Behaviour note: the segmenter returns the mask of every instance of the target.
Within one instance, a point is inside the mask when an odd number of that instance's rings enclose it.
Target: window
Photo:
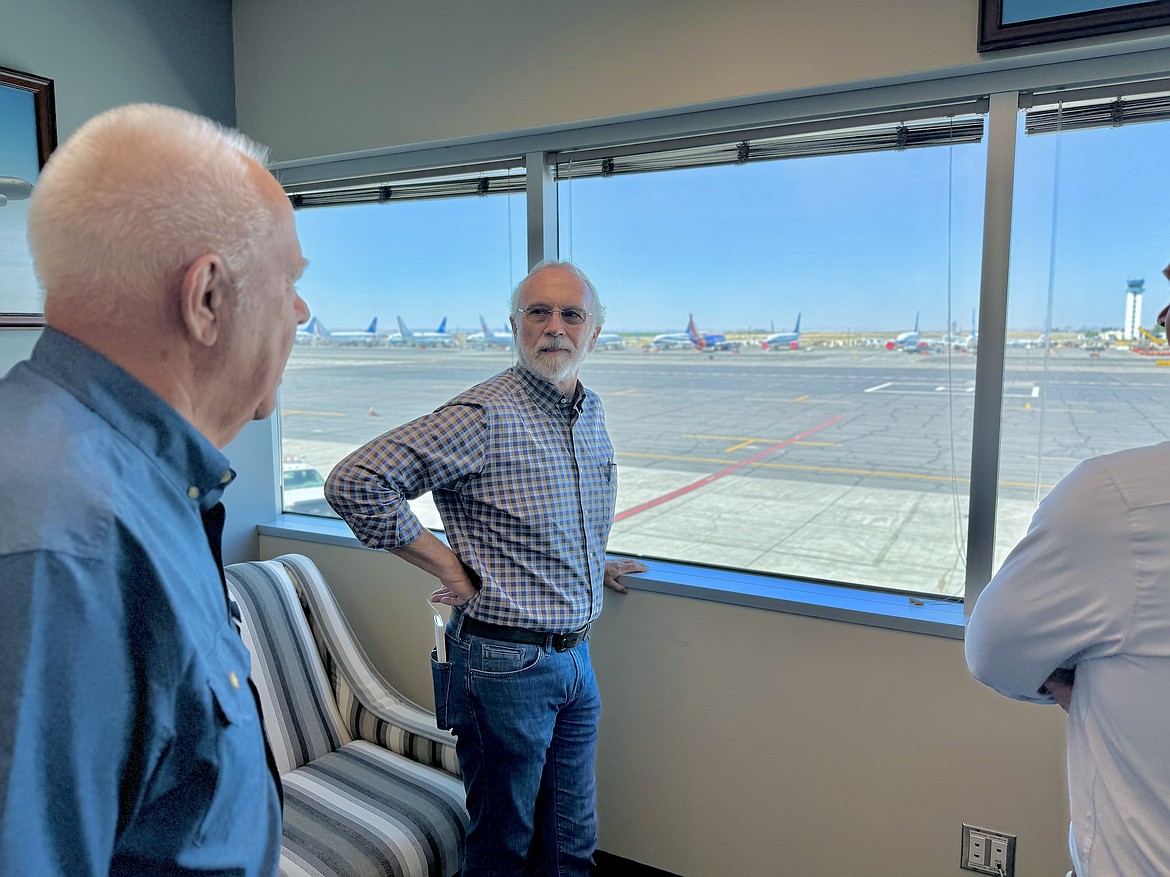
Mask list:
[[[1019,119],[1008,318],[996,541],[997,566],[1024,533],[1037,503],[1082,459],[1170,439],[1166,370],[1157,366],[1170,360],[1170,351],[1154,319],[1170,298],[1170,289],[1160,272],[1170,260],[1170,223],[1164,205],[1170,202],[1170,171],[1163,157],[1170,152],[1170,121],[1165,121],[1170,98],[1162,96],[1076,100],[1059,103],[1041,100]]]
[[[409,156],[385,159],[400,175],[291,186],[309,269],[301,289],[318,319],[300,334],[282,389],[282,449],[288,470],[304,465],[326,474],[339,458],[385,429],[418,416],[513,362],[510,350],[492,343],[506,323],[507,298],[539,245],[579,264],[597,284],[609,314],[600,345],[584,364],[583,381],[602,395],[619,465],[619,495],[612,551],[706,568],[701,577],[761,597],[781,576],[895,592],[876,599],[920,606],[927,597],[949,602],[976,592],[1023,534],[1036,504],[1071,467],[1086,457],[1164,440],[1168,348],[1153,318],[1170,297],[1164,279],[1170,175],[1160,160],[1170,146],[1170,82],[1101,86],[1052,94],[1006,91],[942,106],[933,97],[824,119],[798,100],[719,128],[720,112],[496,139],[482,145],[485,161],[505,147],[527,157],[524,176],[513,161],[492,167],[487,184],[470,174],[414,179]],[[387,325],[398,315],[429,338],[421,345]],[[415,507],[428,527],[442,524],[425,500]]]
[[[973,320],[978,304],[985,154],[981,116],[766,138],[641,156],[559,156],[560,251],[590,273],[608,308],[607,332],[621,337],[623,349],[592,354],[582,378],[602,395],[619,465],[619,501],[610,549],[647,557],[934,594],[962,595],[975,352]]]
[[[484,334],[480,316],[492,331],[505,332],[511,288],[525,274],[525,201],[522,176],[498,174],[429,178],[293,194],[298,235],[310,265],[298,287],[313,316],[299,332],[282,382],[280,416],[285,511],[333,515],[321,497],[306,497],[304,486],[288,482],[298,472],[327,474],[342,457],[387,429],[429,412],[460,390],[510,365],[511,353]],[[426,526],[441,526],[428,495],[413,504]]]

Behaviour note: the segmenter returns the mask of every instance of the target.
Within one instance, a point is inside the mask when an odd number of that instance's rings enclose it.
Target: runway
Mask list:
[[[876,348],[820,348],[776,352],[747,348],[739,353],[595,351],[584,364],[581,380],[602,397],[619,467],[619,500],[609,547],[615,552],[929,593],[962,594],[976,358],[970,353],[908,354]],[[1036,500],[1083,458],[1170,438],[1170,369],[1128,351],[1108,350],[1096,356],[1077,348],[1010,349],[1006,359],[997,531],[997,559],[1023,535]],[[283,454],[301,456],[325,474],[348,451],[393,426],[424,414],[467,387],[512,364],[510,352],[442,349],[296,347],[281,390]],[[439,525],[432,506],[423,500],[413,504],[425,524]]]

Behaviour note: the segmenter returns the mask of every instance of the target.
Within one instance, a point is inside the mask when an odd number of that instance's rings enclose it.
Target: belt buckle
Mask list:
[[[568,651],[576,647],[585,637],[590,626],[586,625],[583,629],[562,634],[557,634],[553,636],[553,647],[556,652],[561,653]]]

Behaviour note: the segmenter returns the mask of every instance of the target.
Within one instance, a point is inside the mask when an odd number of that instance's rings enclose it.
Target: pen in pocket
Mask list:
[[[433,615],[433,620],[436,660],[440,663],[445,663],[447,659],[446,655],[445,632],[445,624],[440,614],[435,609],[434,605],[428,600],[427,604]]]

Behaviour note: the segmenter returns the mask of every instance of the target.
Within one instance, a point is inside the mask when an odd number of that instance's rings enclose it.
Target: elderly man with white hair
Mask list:
[[[36,270],[45,290],[46,327],[30,356],[0,381],[0,597],[6,610],[0,618],[0,874],[273,874],[277,870],[281,826],[279,782],[265,742],[246,649],[231,618],[220,566],[221,495],[234,475],[220,449],[250,420],[269,416],[297,325],[309,316],[294,286],[304,267],[288,199],[263,164],[264,152],[237,133],[180,110],[138,104],[109,111],[84,124],[49,160],[29,203],[29,234]]]
[[[544,261],[535,266],[513,293],[511,322],[518,364],[470,388],[431,414],[386,432],[339,463],[327,480],[326,497],[365,545],[389,550],[438,579],[432,600],[454,608],[445,638],[450,661],[434,662],[436,704],[441,725],[454,729],[471,822],[466,841],[462,877],[532,874],[572,877],[592,873],[597,831],[594,765],[601,702],[590,660],[588,632],[601,610],[604,588],[626,592],[619,576],[647,570],[638,560],[606,560],[605,553],[616,501],[616,467],[599,397],[578,381],[582,363],[595,346],[606,314],[593,283],[571,262]],[[444,523],[448,545],[422,527],[407,501],[431,490]]]

